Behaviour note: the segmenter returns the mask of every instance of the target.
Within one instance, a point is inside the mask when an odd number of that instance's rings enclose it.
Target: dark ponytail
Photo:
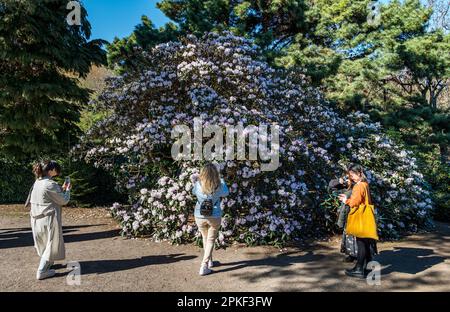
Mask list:
[[[36,179],[43,177],[43,171],[41,163],[36,163],[33,167],[33,174],[35,175]]]
[[[33,167],[33,172],[36,178],[38,179],[47,176],[49,171],[53,170],[55,169],[58,175],[61,173],[61,167],[56,161],[50,160],[52,161],[37,162]]]

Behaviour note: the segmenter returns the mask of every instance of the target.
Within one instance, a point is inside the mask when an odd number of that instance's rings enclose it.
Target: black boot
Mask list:
[[[367,268],[368,262],[369,264],[372,260],[372,257],[369,257],[366,261],[364,265],[364,269],[365,275],[366,277],[371,271],[371,270]]]
[[[363,279],[365,278],[365,274],[364,265],[360,265],[358,264],[352,269],[346,269],[345,272],[346,275],[352,277]]]
[[[346,257],[345,257],[343,261],[347,263],[351,263],[355,261],[357,258],[353,256],[349,255]]]

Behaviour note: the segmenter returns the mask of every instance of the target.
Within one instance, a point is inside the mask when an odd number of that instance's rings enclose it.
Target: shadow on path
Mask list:
[[[240,261],[225,263],[213,270],[218,273],[234,271],[233,276],[251,283],[260,283],[275,278],[267,289],[271,291],[311,291],[339,291],[359,288],[371,291],[379,291],[383,289],[366,286],[365,281],[354,280],[345,276],[344,272],[345,268],[351,268],[354,264],[344,263],[342,255],[337,248],[326,246],[319,246],[306,253],[300,251],[281,254],[275,257],[265,257],[261,259]],[[450,248],[450,227],[446,224],[438,224],[436,231],[405,238],[405,246],[400,241],[398,246],[381,251],[374,260],[379,262],[382,268],[381,272],[382,278],[390,281],[391,289],[402,290],[418,289],[435,285],[447,285],[450,271],[443,271],[438,269],[428,270],[448,261]],[[244,267],[256,267],[251,273]],[[399,277],[398,273],[408,274],[407,278]]]
[[[26,227],[24,228],[0,229],[0,249],[4,249],[24,247],[34,246],[34,243],[32,235],[32,231],[30,227]],[[63,231],[64,239],[66,243],[83,241],[99,239],[113,237],[119,235],[118,230],[112,230],[100,232],[96,232],[77,234],[68,234],[71,233],[78,232],[80,229],[94,227],[102,226],[105,224],[95,224],[93,225],[85,225],[67,226],[63,226]]]
[[[113,272],[129,270],[132,269],[151,265],[155,265],[168,264],[180,261],[185,261],[190,260],[196,258],[196,256],[187,256],[184,254],[170,254],[168,255],[157,255],[145,256],[140,258],[132,259],[106,260],[84,261],[80,262],[81,272],[82,275],[93,274],[101,274]]]
[[[116,230],[112,230],[97,232],[91,232],[78,234],[74,234],[64,235],[64,239],[65,243],[70,243],[86,241],[109,238],[120,236],[120,230],[118,229],[114,229]]]
[[[433,249],[427,248],[394,247],[392,250],[381,251],[375,259],[377,261],[382,265],[388,265],[380,271],[382,275],[387,275],[394,272],[412,274],[417,274],[445,261],[448,258],[436,255]]]
[[[300,255],[297,251],[280,254],[275,257],[269,257],[258,259],[252,259],[233,262],[225,263],[220,263],[220,267],[216,271],[222,273],[242,269],[248,267],[261,267],[265,266],[272,267],[275,271],[278,268],[288,267],[298,263],[304,263],[318,261],[322,260],[326,256],[318,254],[314,254],[313,251],[309,251],[305,254]],[[286,271],[283,271],[287,274],[296,272],[284,270]],[[224,266],[232,266],[228,268],[222,269],[220,268]]]

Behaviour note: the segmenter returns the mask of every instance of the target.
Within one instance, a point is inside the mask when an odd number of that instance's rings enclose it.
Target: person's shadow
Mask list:
[[[412,274],[416,274],[426,270],[431,267],[445,261],[446,257],[439,256],[435,255],[433,249],[421,248],[396,247],[392,250],[381,251],[375,259],[377,261],[383,266],[384,263],[388,265],[380,271],[382,275],[387,275],[394,272]]]
[[[81,271],[81,275],[94,274],[101,274],[113,272],[123,271],[146,266],[155,265],[167,264],[182,261],[190,260],[197,257],[192,255],[178,254],[170,254],[168,255],[157,255],[145,256],[140,258],[130,259],[106,260],[80,261],[80,265]]]
[[[0,249],[6,249],[24,247],[33,246],[34,242],[32,233],[32,229],[29,227],[23,227],[25,228],[20,228],[0,229]],[[74,232],[77,232],[81,229],[85,228],[96,227],[104,225],[105,224],[95,224],[91,225],[85,225],[63,226],[64,239],[66,243],[97,239],[107,238],[117,236],[119,231],[117,230],[106,231],[102,232],[74,234]]]
[[[326,257],[323,255],[315,254],[311,251],[308,251],[305,255],[300,255],[296,252],[291,252],[280,254],[274,257],[267,257],[259,259],[238,261],[234,262],[222,263],[218,263],[219,268],[217,272],[224,273],[224,272],[233,271],[241,269],[248,267],[252,267],[267,266],[275,268],[282,268],[291,266],[297,263],[304,263],[318,261]]]

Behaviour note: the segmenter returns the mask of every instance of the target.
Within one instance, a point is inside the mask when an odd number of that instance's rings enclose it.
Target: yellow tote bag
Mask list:
[[[369,204],[369,190],[366,188],[365,204],[362,204],[358,207],[351,208],[347,219],[346,234],[361,238],[371,238],[377,240],[379,239],[377,232],[376,219],[375,221],[374,205]]]

